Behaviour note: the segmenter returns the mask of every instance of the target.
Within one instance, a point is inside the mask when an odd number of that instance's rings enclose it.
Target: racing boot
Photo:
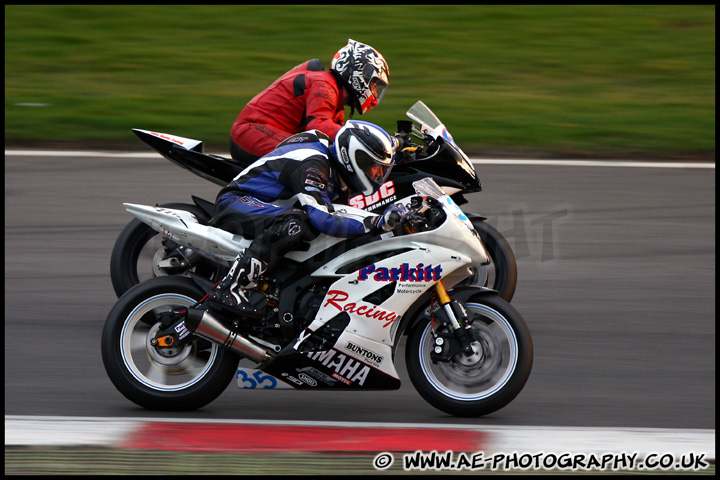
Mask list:
[[[219,282],[211,293],[209,301],[210,305],[232,313],[253,317],[259,317],[263,316],[249,302],[245,292],[255,287],[260,276],[267,269],[267,264],[247,253],[241,253],[235,260],[228,274]]]

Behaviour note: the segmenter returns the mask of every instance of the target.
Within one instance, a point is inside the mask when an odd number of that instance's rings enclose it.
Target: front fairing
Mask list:
[[[453,249],[470,257],[474,266],[486,265],[490,260],[487,252],[478,233],[469,219],[462,210],[448,194],[430,178],[424,178],[413,183],[414,188],[418,195],[427,198],[434,198],[445,211],[447,218],[443,224],[430,232],[435,232],[440,238],[440,245]]]
[[[399,164],[394,167],[399,173],[408,168],[415,168],[433,175],[449,177],[463,184],[465,193],[478,191],[482,188],[474,167],[467,156],[457,144],[445,125],[438,118],[422,101],[417,101],[407,112],[407,116],[416,123],[412,128],[412,132],[417,136],[423,139],[426,148],[416,159],[406,164]],[[433,142],[428,142],[429,138]]]
[[[469,193],[481,191],[482,187],[478,176],[475,174],[474,169],[470,170],[467,163],[448,144],[442,143],[439,147],[431,156],[423,158],[419,158],[411,162],[398,164],[394,166],[389,178],[391,180],[396,179],[413,172],[420,172],[435,177],[441,182],[444,177],[460,184],[464,193]]]

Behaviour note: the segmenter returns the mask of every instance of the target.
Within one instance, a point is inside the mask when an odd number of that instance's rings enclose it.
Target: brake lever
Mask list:
[[[410,200],[408,207],[409,214],[407,219],[407,223],[412,230],[419,231],[423,231],[426,225],[425,212],[428,208],[424,198],[420,196],[413,196]]]

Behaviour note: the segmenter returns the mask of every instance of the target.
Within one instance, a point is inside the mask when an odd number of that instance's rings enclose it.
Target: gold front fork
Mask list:
[[[452,302],[442,282],[443,281],[438,281],[435,286],[438,299],[453,333],[460,343],[464,354],[468,356],[474,353],[471,344],[471,340],[463,325],[459,322],[461,321],[453,310],[451,303]]]
[[[443,284],[441,280],[436,283],[435,287],[441,307],[451,301]]]

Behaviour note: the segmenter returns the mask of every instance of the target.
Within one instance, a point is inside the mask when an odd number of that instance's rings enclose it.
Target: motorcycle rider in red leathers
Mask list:
[[[394,218],[390,211],[376,219],[378,224],[370,227],[332,211],[329,195],[337,195],[345,181],[351,189],[370,195],[379,185],[370,180],[385,178],[394,160],[396,141],[380,128],[364,122],[343,126],[345,105],[364,114],[379,104],[389,84],[389,69],[384,57],[371,46],[351,40],[333,56],[329,71],[325,71],[320,60],[313,59],[296,66],[251,100],[240,113],[231,128],[230,151],[233,158],[252,164],[218,195],[213,222],[226,229],[254,230],[255,238],[250,247],[236,258],[227,276],[214,287],[210,301],[217,308],[243,313],[251,311],[243,291],[253,287],[263,271],[286,251],[310,234],[309,229],[314,229],[342,237],[357,234],[368,228],[387,228],[387,219]],[[271,203],[275,194],[282,195],[291,189],[293,193],[308,190],[307,198],[315,198],[319,205],[306,205],[307,211],[279,207]],[[328,173],[339,168],[345,178],[332,180]],[[312,154],[308,159],[293,156],[296,148]],[[346,132],[338,148],[334,141],[340,131]],[[359,147],[361,137],[375,147]],[[338,157],[341,149],[348,151],[341,161]],[[364,151],[356,160],[355,151]],[[329,149],[337,147],[337,154]],[[349,162],[345,173],[345,159]]]
[[[384,58],[374,47],[351,40],[333,56],[329,71],[325,71],[321,61],[317,59],[307,61],[291,69],[248,103],[239,114],[231,127],[230,152],[233,158],[249,163],[274,150],[277,145],[290,136],[304,131],[319,130],[333,140],[344,123],[344,106],[351,106],[353,113],[356,108],[362,115],[379,104],[389,84],[389,68]]]

